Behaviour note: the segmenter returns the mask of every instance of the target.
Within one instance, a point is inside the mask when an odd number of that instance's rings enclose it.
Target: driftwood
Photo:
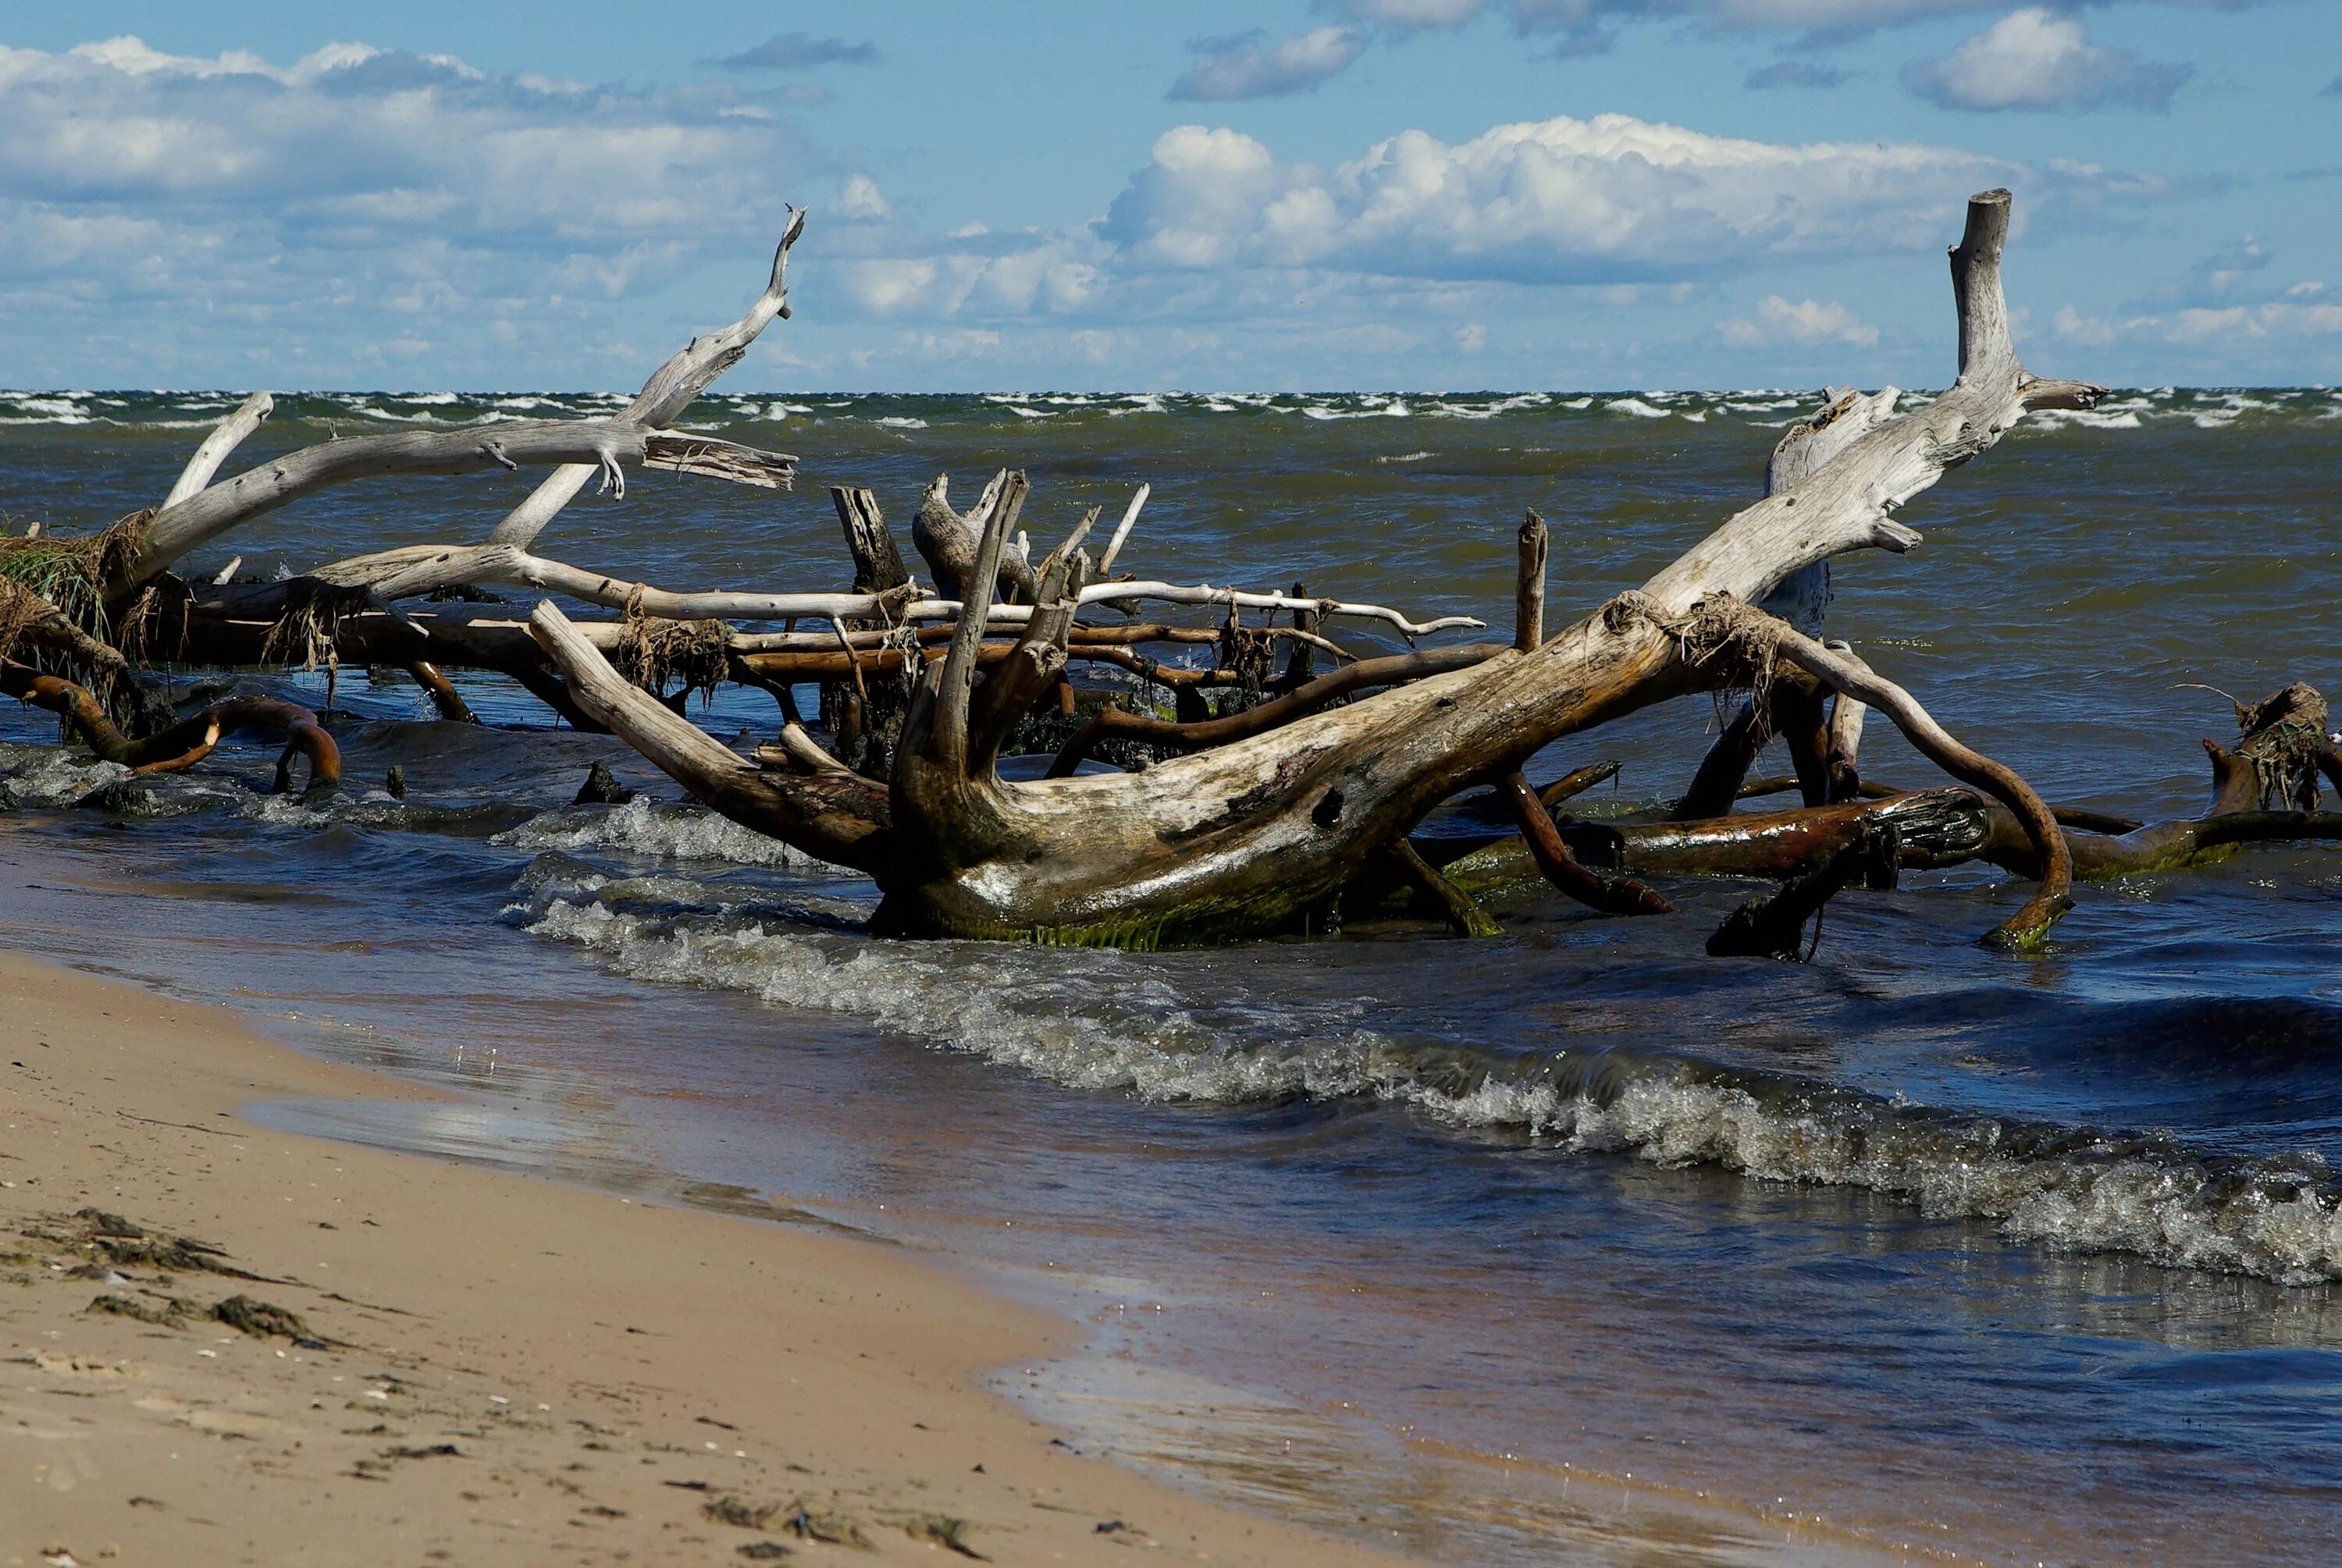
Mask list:
[[[1484,622],[1332,598],[1114,574],[1151,491],[1140,484],[1093,561],[1094,509],[1038,562],[1020,524],[1031,492],[1024,472],[1003,464],[965,516],[940,475],[917,501],[909,534],[933,586],[915,578],[871,490],[846,484],[831,492],[853,572],[848,587],[674,588],[560,560],[540,543],[564,505],[596,477],[620,497],[630,464],[786,488],[796,460],[669,429],[695,397],[787,308],[786,265],[805,217],[793,215],[763,292],[739,320],[678,350],[617,416],[335,440],[215,477],[270,408],[260,393],[220,423],[161,504],[85,541],[0,542],[0,640],[89,679],[12,664],[6,690],[58,708],[94,750],[145,766],[187,766],[239,724],[308,746],[314,778],[338,775],[315,716],[224,704],[126,735],[90,686],[121,691],[154,649],[187,663],[247,666],[362,662],[407,669],[447,719],[470,717],[449,670],[507,675],[577,726],[611,729],[714,810],[877,883],[879,933],[1141,946],[1338,928],[1346,898],[1361,912],[1398,901],[1472,936],[1496,929],[1477,895],[1530,877],[1604,914],[1666,915],[1675,905],[1644,878],[1725,874],[1781,884],[1716,937],[1716,952],[1788,954],[1827,897],[1911,867],[1986,859],[2038,884],[1988,942],[2033,946],[2070,904],[2073,879],[2203,864],[2249,842],[2330,835],[2319,781],[2342,782],[2322,699],[2304,685],[2239,711],[2236,749],[2213,748],[2222,788],[2206,817],[2149,825],[2045,803],[2022,777],[1959,743],[1911,694],[1822,632],[1834,557],[1865,549],[1907,552],[1919,536],[1889,514],[2036,409],[2091,407],[2103,389],[2030,375],[2016,357],[1999,278],[2008,195],[1974,197],[1952,262],[1959,375],[1932,403],[1899,413],[1900,393],[1836,390],[1772,452],[1764,493],[1644,584],[1556,629],[1549,619],[1546,524],[1531,510],[1518,532],[1511,642],[1411,647]],[[243,522],[328,485],[385,474],[455,473],[534,464],[554,471],[475,543],[395,544],[275,583],[180,582],[169,566]],[[1523,771],[1543,748],[1651,704],[1710,692],[1738,704],[1669,821],[1587,823],[1555,814],[1618,764],[1586,766],[1539,792]],[[684,698],[727,680],[771,694],[778,734],[746,756],[686,721]],[[1861,734],[1875,711],[1959,786],[1907,794],[1861,777]],[[1494,844],[1411,836],[1434,810],[1468,794],[1509,829]],[[1326,634],[1336,620],[1406,640],[1410,652],[1350,651]],[[1012,745],[1056,752],[1046,777],[1010,783],[996,764]],[[1746,782],[1770,738],[1787,740],[1793,779]],[[1794,786],[1803,808],[1746,814],[1737,800]],[[798,711],[796,686],[825,685],[819,730]],[[480,603],[500,588],[549,595],[527,609]],[[1172,607],[1162,620],[1095,620],[1147,604]],[[1218,626],[1178,624],[1180,607],[1219,617]]]
[[[1396,843],[1439,802],[1483,780],[1510,781],[1531,754],[1559,737],[1677,693],[1766,680],[1785,662],[1890,715],[1924,752],[2006,804],[2027,827],[2048,872],[2042,892],[1995,935],[2012,945],[2037,942],[2064,906],[2063,842],[2040,799],[2014,774],[1960,745],[1908,694],[1752,607],[1794,574],[1852,549],[1907,550],[1918,538],[1886,513],[1990,444],[2031,408],[2090,406],[2101,389],[2030,376],[2014,355],[1998,278],[2008,196],[1997,191],[1975,199],[1952,267],[1960,329],[1960,375],[1950,391],[1918,411],[1877,421],[1808,474],[1730,520],[1645,585],[1524,652],[1516,649],[1149,769],[1007,784],[970,734],[982,624],[991,610],[1015,508],[996,504],[986,517],[951,652],[923,680],[887,788],[888,819],[852,846],[885,895],[876,924],[885,932],[1146,944],[1287,929],[1322,918],[1363,859]],[[1042,582],[1026,634],[1003,667],[1062,665],[1088,561],[1076,552],[1060,558],[1071,597]],[[597,656],[549,604],[537,611],[535,629],[571,679],[610,687]],[[661,744],[678,778],[703,798],[745,803],[731,778],[745,764]],[[623,736],[655,734],[649,697],[616,690],[601,717]],[[807,831],[798,814],[760,803],[739,819],[792,842]]]
[[[94,753],[136,774],[173,772],[187,768],[209,755],[225,735],[240,731],[265,734],[285,743],[279,763],[276,789],[289,789],[289,762],[295,754],[307,759],[310,793],[333,790],[342,782],[338,748],[312,711],[293,703],[265,696],[241,696],[213,704],[155,734],[135,739],[123,735],[95,695],[75,683],[0,660],[0,693],[57,713]]]

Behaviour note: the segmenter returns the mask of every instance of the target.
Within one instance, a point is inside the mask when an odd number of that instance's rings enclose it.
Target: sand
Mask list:
[[[1067,1352],[1079,1326],[998,1299],[900,1247],[263,1131],[237,1117],[240,1106],[283,1097],[435,1098],[431,1091],[312,1059],[254,1035],[232,1015],[0,953],[0,1563],[346,1564],[941,1561],[1327,1564],[1376,1560],[1369,1550],[1209,1504],[1075,1452],[980,1385],[990,1371]]]

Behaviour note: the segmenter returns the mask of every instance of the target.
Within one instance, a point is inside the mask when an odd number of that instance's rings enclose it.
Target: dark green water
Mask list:
[[[1689,918],[1621,924],[1529,897],[1485,944],[1414,933],[1152,956],[872,942],[856,929],[871,891],[677,804],[564,810],[586,761],[606,756],[670,804],[678,793],[609,742],[557,732],[511,688],[475,684],[490,731],[425,724],[411,685],[343,681],[351,777],[405,764],[411,794],[303,807],[254,794],[269,756],[229,750],[164,791],[177,814],[112,823],[63,804],[94,774],[58,760],[45,714],[6,714],[0,762],[24,807],[0,819],[0,938],[249,1005],[308,1046],[478,1089],[475,1106],[419,1123],[322,1107],[279,1108],[280,1123],[580,1175],[652,1171],[796,1196],[838,1217],[938,1246],[1097,1322],[1103,1358],[1011,1383],[1093,1443],[1236,1496],[1467,1562],[1807,1559],[1903,1545],[1992,1562],[2327,1562],[2342,1506],[2342,854],[2279,844],[2193,874],[2088,887],[2044,956],[1987,954],[1972,944],[2021,894],[1968,870],[1839,901],[1811,966],[1707,960],[1700,943],[1745,886],[1672,885]],[[1155,494],[1125,562],[1147,576],[1313,592],[1507,622],[1514,527],[1527,504],[1554,523],[1554,617],[1637,584],[1757,491],[1765,453],[1807,397],[1644,394],[1559,397],[715,397],[694,424],[802,457],[792,496],[644,474],[621,503],[582,497],[541,542],[545,554],[678,587],[833,588],[846,575],[825,484],[867,483],[899,523],[938,468],[969,494],[1000,463],[1029,469],[1035,545],[1145,480]],[[2061,800],[2147,817],[2193,814],[2207,792],[2197,737],[2230,734],[2227,704],[2299,678],[2333,690],[2342,561],[2342,394],[2285,391],[2130,393],[2089,416],[2027,425],[1904,511],[1923,548],[1839,562],[1830,624],[1959,734]],[[0,496],[15,517],[92,527],[155,500],[228,397],[0,394]],[[358,486],[259,520],[187,564],[304,565],[395,542],[479,539],[525,484],[501,476]],[[252,454],[362,430],[602,407],[600,399],[287,396]],[[1711,706],[1686,701],[1555,747],[1540,769],[1621,758],[1617,804],[1673,794],[1706,743]],[[1931,783],[1925,766],[1874,724],[1865,771],[1897,784]],[[726,698],[710,729],[770,726],[768,704]]]

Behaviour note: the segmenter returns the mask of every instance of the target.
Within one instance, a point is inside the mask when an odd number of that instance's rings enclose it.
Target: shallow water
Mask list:
[[[158,791],[163,815],[111,822],[63,805],[93,774],[42,750],[46,715],[6,715],[0,764],[25,808],[0,819],[0,854],[17,874],[0,936],[251,1008],[306,1046],[479,1091],[455,1112],[276,1107],[278,1123],[730,1203],[756,1193],[941,1249],[1098,1323],[1100,1354],[1004,1380],[1083,1439],[1230,1495],[1465,1562],[1810,1559],[1883,1545],[1991,1561],[2322,1562],[2342,1512],[2342,854],[2272,845],[2197,874],[2087,887],[2046,956],[2015,960],[1972,945],[2017,897],[1994,874],[1947,873],[1836,904],[1812,965],[1710,961],[1699,944],[1746,885],[1674,885],[1693,918],[1624,924],[1533,895],[1505,908],[1506,937],[1470,944],[1416,931],[1148,955],[868,940],[869,888],[696,811],[613,742],[561,733],[425,724],[411,685],[344,674],[350,777],[406,766],[407,804],[357,792],[319,809],[260,797],[267,754],[233,751]],[[804,458],[801,490],[784,498],[646,474],[620,504],[582,499],[545,539],[563,558],[689,586],[835,586],[845,574],[824,484],[869,482],[899,520],[937,465],[971,491],[997,460],[1031,470],[1035,542],[1144,478],[1156,492],[1126,561],[1147,575],[1326,592],[1433,613],[1508,614],[1512,524],[1532,504],[1555,524],[1554,614],[1636,584],[1755,491],[1765,452],[1806,399],[1643,393],[1565,397],[716,398],[700,424]],[[1967,739],[2066,801],[2148,816],[2192,814],[2206,792],[2196,737],[2228,733],[2227,704],[2191,681],[2256,697],[2297,676],[2330,686],[2342,397],[2320,390],[2127,394],[2090,417],[2026,427],[1907,509],[1922,550],[1840,562],[1832,626]],[[2,494],[65,527],[101,524],[154,497],[226,397],[0,394]],[[394,539],[475,539],[522,488],[503,478],[382,484],[272,515],[190,564],[304,564]],[[1555,748],[1540,770],[1623,757],[1615,805],[1673,793],[1705,744],[1708,704],[1684,702]],[[592,408],[597,399],[287,397],[259,451],[364,429]],[[563,805],[596,757],[661,798],[616,810]],[[1874,725],[1867,771],[1900,783],[1926,771]],[[476,704],[501,724],[543,722],[517,693],[480,682]],[[768,726],[769,705],[726,698],[709,727]]]

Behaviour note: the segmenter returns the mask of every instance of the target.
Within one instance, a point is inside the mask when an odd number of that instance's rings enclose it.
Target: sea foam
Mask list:
[[[2295,1285],[2342,1280],[2342,1184],[2317,1156],[2253,1160],[2206,1156],[2157,1135],[2067,1128],[1917,1105],[1811,1081],[1743,1073],[1691,1057],[1660,1053],[1564,1051],[1529,1056],[1395,1041],[1367,1025],[1361,1004],[1250,995],[1218,980],[1206,1003],[1151,959],[1111,952],[884,942],[717,908],[671,876],[656,888],[588,874],[537,878],[532,900],[510,913],[534,934],[572,944],[633,978],[741,991],[776,1005],[839,1014],[1085,1091],[1126,1093],[1152,1101],[1226,1104],[1370,1096],[1458,1128],[1498,1130],[1585,1153],[1620,1154],[1667,1166],[1711,1165],[1764,1181],[1861,1188],[1910,1202],[1931,1217],[1990,1222],[2004,1236],[2074,1252],[2124,1252],[2167,1264],[2245,1273]]]

